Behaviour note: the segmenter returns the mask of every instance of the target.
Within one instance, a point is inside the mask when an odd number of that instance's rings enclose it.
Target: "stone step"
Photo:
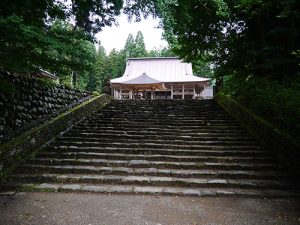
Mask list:
[[[148,119],[147,120],[156,122],[165,121],[173,122],[174,118],[170,117],[158,117],[158,115],[153,115],[153,117],[149,117],[148,115],[140,115],[139,117],[135,116],[126,115],[120,114],[113,117],[108,113],[103,112],[100,114],[94,114],[89,116],[84,119],[84,121],[89,121],[98,120],[103,121],[101,120],[107,119],[111,121],[120,121],[129,120],[138,121],[142,121],[146,118]],[[237,122],[231,116],[224,114],[225,115],[220,115],[212,117],[198,115],[197,117],[193,116],[192,117],[188,116],[181,116],[175,117],[180,121],[202,123],[206,121],[214,122],[220,122],[224,121],[225,122],[229,121],[232,122]]]
[[[263,170],[276,171],[283,168],[280,166],[275,164],[269,163],[251,163],[219,162],[187,162],[161,161],[139,160],[118,160],[96,159],[78,159],[66,158],[62,159],[42,158],[35,158],[37,159],[27,161],[29,164],[52,165],[79,165],[102,166],[110,166],[136,168],[152,168],[150,167],[159,168],[187,169],[215,169],[238,170],[251,170],[256,171]]]
[[[207,145],[208,144],[213,146],[217,145],[232,146],[257,146],[256,142],[249,140],[228,140],[218,139],[220,138],[210,140],[206,140],[206,138],[199,138],[199,140],[189,140],[189,141],[177,139],[139,139],[133,138],[135,139],[120,136],[113,138],[98,137],[82,136],[65,136],[65,135],[56,139],[59,142],[70,142],[75,143],[78,141],[84,142],[88,144],[89,143],[107,143],[107,142],[111,143],[116,141],[119,142],[126,142],[126,144],[141,144],[139,145],[148,144],[160,144],[167,145],[172,144],[190,146],[195,146],[203,144]]]
[[[109,118],[104,117],[103,119],[91,119],[87,120],[87,119],[82,122],[83,125],[91,125],[96,124],[94,125],[107,124],[117,124],[121,125],[134,124],[145,124],[145,123],[149,125],[161,125],[192,126],[198,125],[201,126],[212,126],[210,125],[217,126],[217,125],[224,126],[239,126],[239,125],[236,121],[222,120],[223,121],[217,120],[204,120],[196,121],[194,120],[190,121],[184,120],[186,121],[178,120],[174,121],[174,119],[170,120],[165,119],[157,120],[151,120],[149,119],[145,120],[144,118],[139,120],[131,120],[127,119],[117,120],[113,120]]]
[[[24,183],[16,186],[16,188],[20,191],[62,192],[88,192],[102,194],[127,194],[150,195],[158,195],[196,197],[230,197],[240,197],[263,198],[291,198],[298,197],[300,196],[299,192],[282,190],[272,189],[252,190],[254,189],[238,189],[206,188],[189,188],[179,187],[149,186],[121,185],[107,185],[101,184],[99,185],[79,183],[67,184],[47,183],[37,184],[28,183]]]
[[[106,107],[105,106],[105,110],[134,110],[132,111],[136,110],[153,111],[155,108],[158,112],[163,111],[169,112],[172,111],[181,111],[186,112],[186,109],[195,110],[201,112],[205,112],[212,111],[219,112],[219,111],[223,112],[218,106],[214,105],[206,105],[206,106],[194,104],[194,105],[188,104],[190,105],[182,104],[183,103],[177,104],[152,104],[146,103],[146,105],[140,104],[141,103],[135,104],[126,103],[126,105],[122,105],[118,103],[119,104],[114,105],[112,104]]]
[[[149,133],[151,132],[157,134],[165,133],[174,134],[178,134],[195,135],[205,133],[219,135],[239,135],[243,136],[247,134],[245,130],[241,129],[232,129],[228,130],[224,129],[210,129],[206,128],[195,130],[190,129],[158,128],[150,127],[152,128],[135,128],[115,127],[108,127],[110,126],[104,127],[100,127],[94,126],[96,127],[88,126],[90,127],[82,126],[78,125],[74,126],[70,131],[96,132],[125,132],[129,133],[130,132],[134,134],[138,134],[142,132],[146,132]]]
[[[130,112],[122,111],[124,112],[116,111],[105,111],[100,114],[94,114],[91,116],[86,117],[87,119],[91,118],[100,119],[104,118],[108,118],[127,119],[133,119],[131,120],[140,119],[156,119],[161,120],[164,118],[171,121],[171,119],[186,120],[212,120],[221,119],[228,120],[232,121],[232,117],[231,117],[227,114],[217,113],[213,113],[213,112],[205,114],[197,112],[194,112],[190,111],[190,113],[165,113],[167,112],[161,113],[153,112],[147,113],[140,111],[141,112],[136,112],[132,111]]]
[[[145,142],[141,143],[137,142],[128,143],[116,140],[117,141],[111,140],[106,142],[102,141],[83,141],[83,139],[77,140],[66,140],[58,139],[53,146],[66,146],[89,147],[97,146],[106,147],[129,147],[134,149],[137,148],[155,148],[162,149],[167,148],[180,149],[203,150],[209,149],[228,150],[235,150],[233,149],[241,150],[245,149],[246,150],[254,150],[260,148],[256,145],[252,145],[240,144],[236,143],[236,145],[229,145],[229,143],[221,143],[207,142],[199,144],[190,145],[186,145],[183,143],[178,144],[174,144],[158,143],[157,141],[153,142]]]
[[[219,115],[227,115],[222,109],[218,108],[212,108],[194,107],[175,106],[173,107],[162,107],[166,109],[160,109],[156,106],[145,107],[137,106],[134,109],[132,106],[128,107],[112,107],[114,108],[107,106],[109,107],[106,107],[101,111],[98,113],[100,114],[108,112],[111,113],[116,113],[118,112],[119,114],[131,112],[134,114],[142,115],[146,115],[144,114],[140,114],[136,112],[142,112],[151,113],[151,112],[159,114],[182,114],[188,116],[191,114],[204,115],[216,114]]]
[[[165,161],[188,162],[244,162],[249,163],[253,162],[260,163],[268,163],[274,161],[274,157],[251,157],[243,156],[245,157],[237,156],[226,157],[222,156],[198,156],[188,155],[184,156],[178,155],[169,155],[153,154],[149,155],[139,154],[131,154],[109,153],[82,152],[74,151],[70,152],[42,152],[38,153],[37,158],[49,158],[56,159],[54,158],[61,159],[65,158],[86,159],[102,159],[125,160],[140,160],[161,161]]]
[[[227,124],[222,125],[222,124],[218,125],[210,124],[211,125],[204,124],[200,125],[196,124],[190,125],[175,125],[177,124],[171,125],[164,125],[159,123],[155,124],[149,124],[145,121],[144,123],[122,123],[124,124],[116,123],[105,123],[107,124],[101,123],[93,123],[87,124],[81,123],[76,125],[75,127],[96,128],[112,127],[116,128],[123,127],[129,129],[129,130],[133,128],[145,128],[149,127],[154,128],[164,128],[175,129],[179,129],[198,130],[206,129],[209,130],[217,129],[234,130],[241,130],[241,127],[238,125],[225,125]]]
[[[100,193],[156,194],[197,196],[228,196],[263,197],[300,196],[299,191],[292,178],[269,152],[259,147],[254,139],[230,116],[211,100],[205,101],[166,101],[113,101],[100,111],[88,116],[40,151],[34,159],[19,167],[11,180],[22,190],[49,191],[80,191]]]
[[[135,140],[140,139],[148,139],[161,140],[159,139],[168,140],[172,140],[177,139],[175,140],[194,141],[210,141],[214,140],[235,141],[249,141],[254,142],[254,139],[250,137],[246,136],[233,136],[233,137],[222,135],[224,136],[211,136],[205,135],[201,136],[195,135],[183,135],[185,134],[179,135],[161,135],[147,134],[149,135],[143,134],[133,134],[121,133],[122,132],[118,133],[118,138],[135,139]],[[111,138],[115,139],[117,134],[113,133],[113,134],[109,133],[83,132],[73,132],[75,131],[71,132],[65,133],[63,137],[72,137],[76,138],[79,137],[100,138]]]
[[[258,149],[260,148],[250,149],[231,149],[224,147],[216,147],[214,148],[210,146],[203,146],[201,150],[194,150],[188,149],[190,150],[183,149],[177,148],[179,149],[161,148],[162,149],[156,148],[149,148],[143,147],[133,148],[120,145],[115,147],[108,147],[94,146],[86,147],[82,146],[82,147],[68,145],[60,145],[56,146],[54,145],[45,149],[45,151],[52,152],[58,152],[83,151],[87,151],[91,153],[95,152],[96,153],[112,153],[135,154],[142,154],[149,155],[153,154],[174,155],[185,156],[189,155],[208,156],[226,156],[224,157],[239,156],[260,157],[269,156],[270,154],[269,152]]]
[[[135,168],[121,167],[95,166],[73,165],[46,165],[30,164],[22,165],[18,171],[19,174],[25,173],[38,174],[45,173],[72,174],[72,173],[79,174],[92,174],[111,175],[144,176],[165,176],[169,177],[192,178],[207,178],[214,179],[218,178],[225,179],[263,179],[267,180],[269,179],[274,180],[279,178],[283,180],[290,179],[287,172],[279,171],[258,171],[232,170],[200,169],[202,170],[188,169],[184,170],[180,169],[170,169],[148,168]]]
[[[201,104],[199,101],[191,104],[186,104],[186,102],[172,102],[170,103],[164,100],[166,102],[137,102],[131,103],[127,101],[124,104],[119,101],[114,104],[113,102],[104,109],[127,109],[131,110],[135,108],[138,109],[142,109],[146,110],[151,109],[156,109],[160,111],[164,111],[164,110],[168,111],[176,109],[179,111],[187,108],[199,110],[200,109],[205,112],[209,110],[220,111],[220,109],[216,103],[215,102],[211,102],[208,104]]]
[[[129,131],[121,130],[107,130],[103,129],[93,130],[95,129],[85,130],[72,128],[71,130],[64,134],[64,136],[79,135],[89,136],[87,135],[96,136],[111,137],[115,138],[117,134],[119,136],[123,136],[134,137],[138,138],[141,137],[151,137],[161,139],[161,138],[165,138],[178,137],[178,139],[196,139],[199,137],[204,138],[216,138],[214,137],[222,138],[235,139],[233,138],[239,139],[252,140],[254,139],[245,133],[244,134],[236,133],[225,133],[221,132],[217,133],[218,132],[211,133],[213,132],[192,133],[188,134],[187,132],[177,131],[169,132],[171,131],[149,131],[141,130],[137,131],[127,130]]]
[[[140,110],[139,112],[130,110],[123,110],[121,113],[120,110],[110,110],[106,108],[104,108],[104,109],[93,114],[87,116],[86,118],[89,119],[96,119],[100,118],[109,117],[112,119],[121,119],[128,118],[135,119],[148,118],[151,120],[162,119],[164,118],[172,120],[174,116],[178,116],[178,119],[197,120],[207,119],[218,120],[227,120],[236,121],[230,115],[223,111],[215,112],[217,113],[211,112],[199,112],[198,110],[192,111],[191,110],[187,112],[182,110],[179,114],[177,111],[173,110],[168,112],[167,111],[161,112],[160,110],[160,112],[155,109],[147,110]],[[115,115],[113,117],[109,116],[111,115]]]
[[[261,189],[283,189],[281,190],[293,189],[293,184],[286,182],[281,182],[274,180],[261,180],[235,179],[211,179],[189,178],[166,177],[152,176],[132,176],[110,175],[93,175],[71,174],[47,174],[45,173],[41,175],[37,174],[16,174],[11,177],[19,183],[28,183],[32,182],[37,183],[87,183],[99,184],[132,185],[160,186],[186,187],[201,188],[242,188]]]

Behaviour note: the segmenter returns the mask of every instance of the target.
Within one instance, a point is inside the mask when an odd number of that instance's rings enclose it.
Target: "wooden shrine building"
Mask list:
[[[110,81],[112,89],[112,94],[115,99],[191,99],[208,98],[212,97],[212,89],[209,85],[209,79],[195,76],[193,75],[192,64],[184,62],[177,58],[171,57],[156,57],[154,58],[131,58],[127,60],[125,72],[123,76],[118,78],[113,79]]]

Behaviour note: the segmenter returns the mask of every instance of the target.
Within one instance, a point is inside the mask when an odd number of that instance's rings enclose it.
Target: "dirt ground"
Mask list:
[[[300,199],[261,199],[239,198],[203,198],[181,197],[155,196],[119,195],[113,195],[81,193],[18,193],[13,197],[0,197],[0,224],[3,225],[201,225],[216,225],[220,224],[225,225],[233,225],[237,224],[254,225],[287,225],[300,224]]]

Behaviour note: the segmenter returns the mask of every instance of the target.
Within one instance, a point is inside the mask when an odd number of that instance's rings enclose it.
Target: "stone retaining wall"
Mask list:
[[[264,148],[268,149],[278,157],[280,161],[288,166],[288,168],[299,175],[300,175],[300,166],[299,162],[300,156],[300,147],[298,142],[288,135],[277,129],[277,128],[267,121],[253,113],[241,105],[236,101],[228,96],[220,93],[215,98],[218,104],[233,117],[241,123],[258,141]]]
[[[18,136],[0,145],[0,179],[4,177],[8,174],[12,172],[19,164],[34,156],[35,152],[42,146],[53,139],[73,125],[77,123],[87,116],[103,107],[111,101],[112,101],[112,97],[108,95],[104,94],[103,95],[92,98],[82,103],[37,127],[25,132]]]
[[[13,74],[0,70],[0,143],[4,142],[20,133],[25,131],[40,124],[46,120],[59,114],[71,107],[91,97],[91,93],[81,91],[72,89],[63,85],[55,84],[49,80],[42,79],[38,79],[28,76]]]

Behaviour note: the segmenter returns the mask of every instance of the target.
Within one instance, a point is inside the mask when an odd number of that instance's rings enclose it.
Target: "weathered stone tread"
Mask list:
[[[46,183],[38,184],[29,183],[25,184],[18,185],[18,189],[22,191],[42,191],[50,192],[48,191],[57,192],[89,192],[101,194],[128,194],[151,195],[185,196],[196,197],[230,197],[241,197],[264,198],[295,198],[295,197],[299,198],[300,196],[299,192],[291,192],[280,190],[275,190],[271,189],[267,190],[258,190],[246,189],[242,190],[238,189],[226,189],[204,188],[187,188],[177,187],[145,186],[123,185],[106,185],[84,184],[70,184],[66,185],[62,184],[56,184]]]
[[[87,117],[81,122],[70,129],[37,154],[36,159],[30,160],[19,168],[11,179],[21,190],[36,191],[60,191],[131,194],[142,194],[213,197],[218,196],[257,197],[299,197],[299,190],[291,175],[277,161],[267,150],[261,148],[246,130],[211,100],[205,101],[167,101],[114,101],[102,110]]]
[[[205,177],[214,178],[228,178],[235,179],[233,178],[247,179],[273,179],[275,180],[279,178],[284,180],[290,178],[286,172],[278,171],[256,171],[234,170],[228,170],[204,169],[198,170],[188,169],[184,170],[180,169],[170,169],[148,168],[137,168],[121,167],[117,167],[103,166],[105,167],[78,165],[52,165],[26,164],[21,166],[20,173],[26,173],[28,170],[34,172],[44,172],[62,173],[93,174],[104,174],[127,175],[152,176],[169,176],[174,177],[197,178],[201,178]]]
[[[246,188],[259,189],[268,188],[272,189],[273,188],[286,190],[289,189],[293,189],[293,184],[286,181],[266,180],[233,179],[208,178],[210,179],[188,178],[169,177],[149,176],[140,176],[102,175],[93,175],[71,174],[48,174],[47,173],[34,175],[35,174],[20,174],[12,176],[18,181],[23,182],[33,181],[37,182],[73,183],[79,183],[110,184],[142,185],[155,186],[167,186],[190,187],[204,187],[219,188],[217,187],[226,188],[239,188],[243,189]]]
[[[272,163],[251,163],[229,162],[188,162],[166,161],[161,161],[139,160],[119,160],[97,159],[83,159],[65,158],[61,159],[57,158],[36,158],[38,159],[28,161],[33,164],[36,163],[36,164],[51,165],[63,165],[61,164],[70,165],[70,164],[77,165],[84,165],[107,166],[126,166],[132,168],[147,168],[151,167],[160,168],[171,168],[194,169],[219,169],[238,170],[236,169],[245,170],[278,170],[281,168],[279,165]]]

